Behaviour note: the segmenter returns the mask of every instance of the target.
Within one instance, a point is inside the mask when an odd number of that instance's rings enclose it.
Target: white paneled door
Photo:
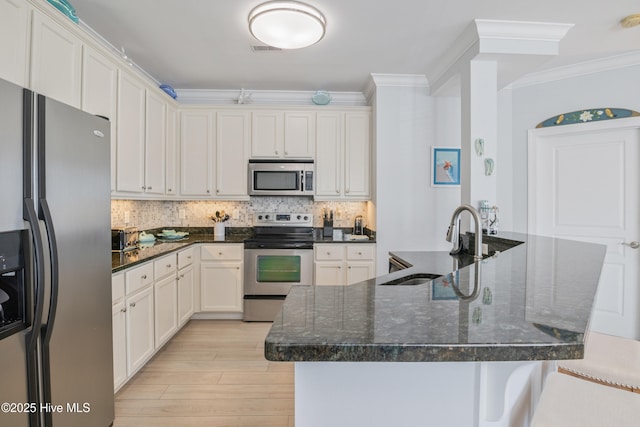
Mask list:
[[[603,333],[640,339],[640,293],[639,289],[640,239],[639,173],[640,163],[640,117],[610,121],[531,130],[529,134],[529,196],[528,215],[529,233],[598,243],[607,245],[607,252],[596,299],[595,310],[590,329]]]

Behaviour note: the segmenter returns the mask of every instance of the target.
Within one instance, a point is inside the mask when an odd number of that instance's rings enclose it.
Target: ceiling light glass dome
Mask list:
[[[250,33],[257,39],[267,45],[283,49],[296,49],[313,45],[323,38],[326,30],[326,20],[323,14],[314,7],[304,3],[295,1],[269,1],[255,7],[248,16]]]

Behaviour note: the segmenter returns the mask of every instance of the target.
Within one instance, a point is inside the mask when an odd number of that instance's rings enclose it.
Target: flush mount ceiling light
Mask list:
[[[267,45],[285,49],[296,49],[313,45],[323,38],[326,28],[326,20],[323,14],[313,6],[297,1],[269,1],[255,7],[248,15],[250,33],[257,39]]]

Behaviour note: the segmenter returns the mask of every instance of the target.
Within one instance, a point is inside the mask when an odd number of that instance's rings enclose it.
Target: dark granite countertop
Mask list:
[[[516,233],[503,233],[495,237],[483,237],[491,252],[502,251],[475,264],[469,253],[453,258],[446,252],[394,252],[393,256],[412,266],[407,269],[349,286],[294,286],[290,292],[265,341],[265,357],[273,361],[471,361],[550,360],[582,358],[584,353],[584,335],[587,331],[606,246]],[[442,275],[434,280],[424,279],[422,285],[383,285],[387,282],[409,277],[414,279],[426,273]],[[480,284],[475,287],[476,273]]]
[[[210,228],[179,228],[171,227],[178,231],[184,231],[189,232],[189,235],[183,239],[172,241],[163,241],[160,239],[156,239],[155,243],[142,245],[137,249],[122,253],[118,252],[112,252],[112,273],[118,272],[142,263],[168,254],[194,244],[205,243],[242,243],[253,236],[253,232],[251,227],[228,227],[224,239],[218,236],[214,236],[211,232],[207,232]],[[368,240],[334,240],[330,237],[323,238],[322,233],[322,229],[314,229],[314,243],[375,243],[375,238],[370,236]],[[162,229],[146,230],[146,231],[155,235]],[[351,229],[343,229],[346,231],[351,231]]]

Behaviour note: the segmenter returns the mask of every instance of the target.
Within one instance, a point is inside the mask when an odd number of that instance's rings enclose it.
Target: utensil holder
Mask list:
[[[225,234],[225,224],[222,222],[218,222],[220,223],[215,223],[214,228],[214,235],[217,236],[224,236]]]
[[[331,220],[324,220],[323,223],[323,237],[332,237],[333,235],[333,221]]]

